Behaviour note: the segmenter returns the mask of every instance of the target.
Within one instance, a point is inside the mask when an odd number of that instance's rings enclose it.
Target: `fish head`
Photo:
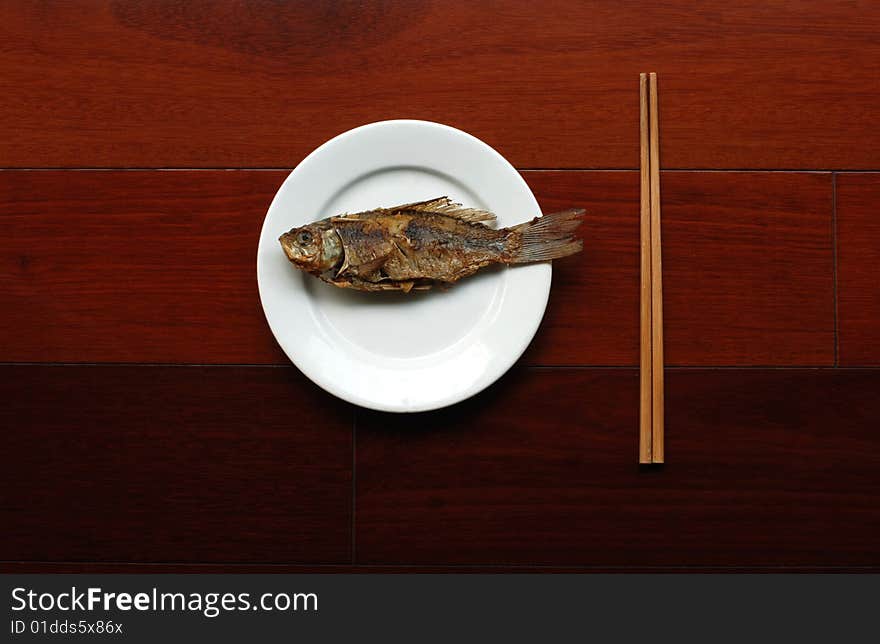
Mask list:
[[[342,257],[341,244],[337,233],[333,230],[323,226],[319,222],[292,229],[281,235],[279,241],[288,259],[300,269],[313,273],[321,273],[331,269],[338,264]]]

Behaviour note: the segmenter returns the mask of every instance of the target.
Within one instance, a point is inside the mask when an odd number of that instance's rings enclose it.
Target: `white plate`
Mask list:
[[[551,267],[549,263],[485,269],[444,291],[439,289],[421,293],[363,293],[336,288],[296,269],[282,251],[277,237],[291,228],[342,212],[355,212],[447,195],[464,205],[490,210],[498,216],[498,226],[511,226],[541,214],[536,199],[518,172],[496,151],[478,139],[454,128],[426,121],[394,120],[370,124],[345,132],[319,147],[300,163],[285,180],[269,208],[260,237],[257,258],[259,292],[268,324],[284,352],[307,377],[332,394],[361,406],[383,411],[414,412],[445,407],[478,393],[504,374],[526,349],[541,322],[550,289]]]

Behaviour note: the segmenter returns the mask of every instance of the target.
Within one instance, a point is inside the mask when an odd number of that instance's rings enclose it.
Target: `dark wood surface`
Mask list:
[[[350,462],[353,410],[316,391],[291,367],[202,367],[60,366],[3,366],[3,426],[17,428],[5,436],[7,460],[2,472],[5,556],[12,560],[48,561],[338,563],[352,562],[350,538],[352,466],[357,472],[354,561],[359,564],[580,566],[602,568],[878,566],[875,537],[880,525],[878,458],[874,445],[880,376],[876,370],[818,369],[670,369],[667,377],[668,464],[661,470],[640,470],[633,457],[638,375],[634,369],[550,369],[518,367],[481,396],[453,408],[414,417],[357,411],[357,463]]]
[[[871,2],[716,0],[698,3],[600,2],[442,2],[399,0],[294,2],[100,1],[81,3],[6,2],[0,10],[3,73],[0,77],[0,110],[4,125],[0,155],[6,167],[290,167],[329,136],[366,122],[397,117],[426,118],[465,128],[499,149],[518,167],[637,168],[637,73],[646,70],[659,72],[663,163],[666,168],[761,168],[859,169],[875,167],[880,138],[875,123],[877,74],[880,70],[880,10]]]
[[[254,248],[267,205],[286,173],[271,171],[8,171],[0,173],[0,218],[8,234],[0,238],[0,275],[7,286],[0,291],[0,361],[128,362],[286,364],[263,318],[255,285]],[[834,315],[831,174],[796,173],[667,172],[663,176],[667,363],[688,365],[832,365],[834,349]],[[545,212],[575,204],[588,208],[588,248],[582,255],[556,264],[549,310],[527,360],[540,365],[637,365],[638,249],[638,177],[636,172],[524,172]]]
[[[350,562],[353,410],[313,386],[292,367],[92,366],[0,366],[0,424],[3,428],[3,466],[0,470],[3,559],[45,561],[301,561],[317,563]]]
[[[880,526],[880,457],[876,452],[880,373],[872,371],[776,369],[758,370],[666,370],[666,466],[649,472],[636,466],[638,378],[636,369],[515,371],[481,397],[451,409],[411,418],[371,413],[359,414],[357,477],[356,560],[365,563],[513,563],[636,566],[744,566],[879,565],[876,539]]]
[[[878,275],[880,268],[880,174],[842,174],[837,177],[837,208],[839,281],[840,361],[842,365],[880,365],[880,282]]]
[[[880,246],[877,106],[880,102],[880,4],[856,2],[534,3],[349,2],[96,2],[73,4],[12,1],[0,5],[0,567],[8,571],[297,571],[880,570],[880,294],[874,274]],[[458,407],[413,417],[360,411],[319,390],[287,362],[265,325],[256,288],[254,250],[268,204],[287,172],[325,139],[356,125],[385,118],[427,118],[460,127],[486,140],[522,170],[545,212],[577,205],[589,209],[585,253],[555,265],[553,290],[542,328],[520,364],[489,390]],[[641,71],[659,72],[667,377],[667,463],[661,470],[637,468],[638,178],[637,74]]]
[[[287,173],[255,171],[216,172],[96,171],[0,172],[0,218],[7,234],[0,236],[1,277],[0,308],[5,311],[0,324],[0,361],[37,362],[282,363],[287,360],[274,341],[263,316],[256,285],[256,245],[268,205]]]
[[[662,176],[665,346],[668,365],[832,365],[834,361],[834,283],[832,225],[832,176],[824,173],[663,172]],[[589,242],[582,255],[554,264],[553,289],[541,331],[527,357],[532,364],[638,365],[638,207],[638,172],[528,172],[524,174],[546,213],[576,203],[589,211],[586,229]]]

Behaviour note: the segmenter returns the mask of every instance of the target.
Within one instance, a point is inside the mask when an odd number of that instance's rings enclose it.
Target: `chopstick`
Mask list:
[[[660,205],[659,128],[657,85],[657,73],[642,74],[640,76],[640,142],[641,184],[640,220],[641,274],[640,303],[640,428],[639,463],[664,463],[664,383],[661,228]]]
[[[662,261],[660,195],[659,138],[659,126],[657,80],[657,74],[652,72],[649,77],[650,99],[650,121],[651,237],[652,346],[652,463],[664,463],[664,369],[663,336]]]
[[[652,294],[651,271],[651,228],[649,130],[649,95],[647,74],[641,73],[639,77],[640,101],[640,177],[641,181],[640,226],[640,393],[640,423],[639,462],[643,464],[652,463],[652,406]]]

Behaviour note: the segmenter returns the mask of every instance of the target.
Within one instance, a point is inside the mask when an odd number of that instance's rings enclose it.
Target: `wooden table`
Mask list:
[[[193,2],[96,0],[77,3],[6,2],[0,8],[0,454],[0,560],[12,571],[633,569],[862,570],[880,567],[880,254],[880,4],[823,1],[678,3],[480,2]],[[558,263],[546,319],[526,357],[490,390],[454,408],[415,417],[363,412],[320,391],[291,366],[274,342],[259,307],[254,262],[258,232],[269,202],[288,171],[325,139],[361,123],[396,117],[427,118],[465,129],[497,148],[520,169],[546,211],[569,206],[588,208],[587,250],[575,260]],[[667,401],[666,466],[657,472],[638,469],[638,75],[657,70],[660,78]]]

